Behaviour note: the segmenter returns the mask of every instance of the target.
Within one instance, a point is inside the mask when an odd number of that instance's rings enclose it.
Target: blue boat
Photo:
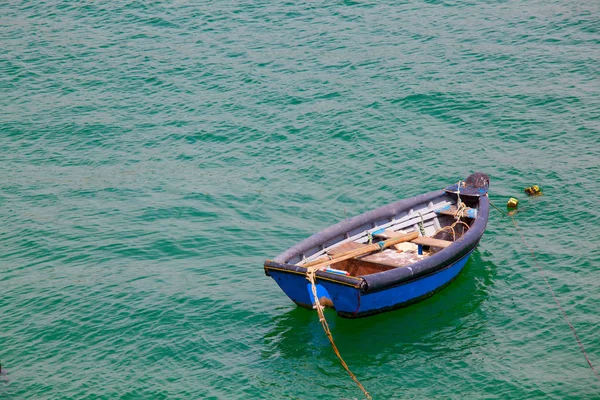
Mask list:
[[[265,274],[273,279],[293,302],[302,307],[312,308],[315,302],[311,284],[307,279],[307,271],[315,269],[317,296],[321,305],[335,309],[339,316],[351,318],[362,317],[410,305],[432,295],[446,286],[456,278],[477,246],[486,228],[489,212],[489,201],[488,197],[489,177],[482,173],[474,173],[466,179],[444,189],[423,194],[393,203],[336,224],[317,233],[264,263]]]

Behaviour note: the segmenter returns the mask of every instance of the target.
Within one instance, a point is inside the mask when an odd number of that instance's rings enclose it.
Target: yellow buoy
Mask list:
[[[538,196],[542,195],[542,192],[538,185],[534,185],[530,187],[524,189],[525,193],[529,196]]]
[[[518,207],[518,199],[514,198],[510,198],[508,201],[507,206],[507,208],[513,209]]]

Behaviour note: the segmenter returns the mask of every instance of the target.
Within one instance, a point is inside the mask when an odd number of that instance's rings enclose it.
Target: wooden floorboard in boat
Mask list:
[[[404,267],[412,264],[420,260],[425,257],[412,252],[400,252],[393,250],[386,250],[374,253],[364,257],[360,258],[361,261],[380,264],[395,267]]]

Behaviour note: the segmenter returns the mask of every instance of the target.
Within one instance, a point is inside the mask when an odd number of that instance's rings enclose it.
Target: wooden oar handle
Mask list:
[[[381,250],[396,244],[413,240],[419,236],[419,232],[411,232],[397,237],[391,238],[382,242],[376,243],[346,252],[337,254],[334,259],[331,260],[315,261],[301,266],[317,270],[324,266],[331,265],[352,258],[364,255],[379,250]]]

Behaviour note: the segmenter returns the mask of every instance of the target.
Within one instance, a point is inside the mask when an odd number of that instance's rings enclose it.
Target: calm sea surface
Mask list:
[[[574,325],[596,369],[600,366],[600,1],[450,1],[174,1],[36,2],[9,0],[0,4],[0,362],[7,375],[0,375],[0,399],[347,399],[363,397],[334,356],[314,311],[298,309],[262,270],[262,262],[326,226],[399,199],[444,187],[477,170],[491,175],[491,200],[502,209],[511,195],[522,200],[517,221]],[[344,320],[327,311],[335,340],[349,366],[376,399],[525,399],[599,399],[600,387],[510,219],[493,210],[481,245],[457,280],[439,294],[412,307],[359,320]],[[545,196],[526,199],[523,187],[540,184]]]

